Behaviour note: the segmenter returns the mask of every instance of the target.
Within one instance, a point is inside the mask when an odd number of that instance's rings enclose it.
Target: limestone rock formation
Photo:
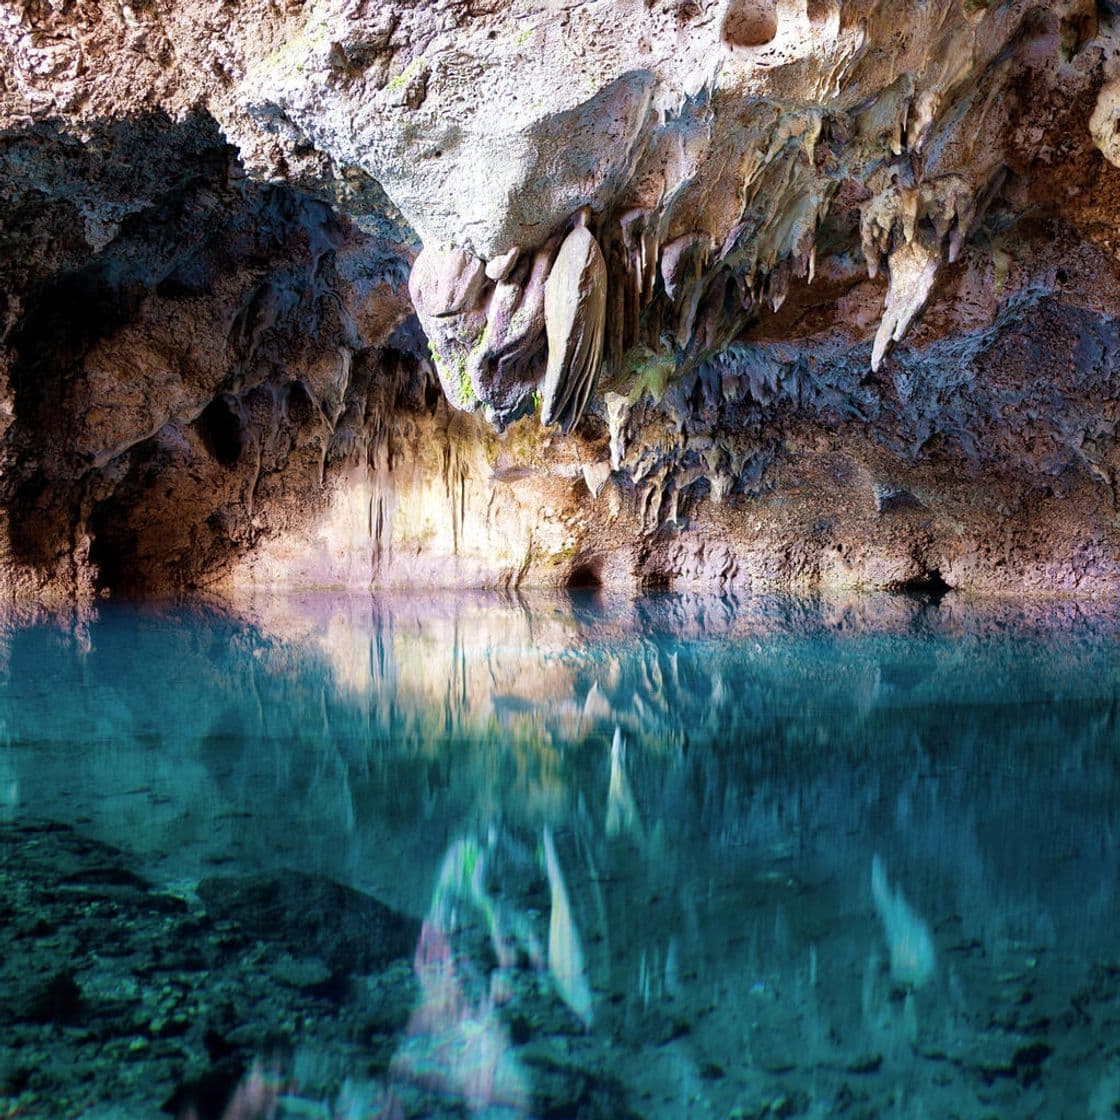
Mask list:
[[[9,593],[46,595],[255,583],[371,585],[378,583],[846,584],[1113,592],[1120,572],[1117,518],[1118,281],[1117,10],[1106,0],[642,0],[571,5],[287,0],[1,1],[0,14],[0,575]]]
[[[598,243],[585,226],[579,225],[567,235],[552,266],[545,290],[545,319],[548,342],[548,362],[543,389],[542,422],[547,425],[558,422],[566,435],[581,417],[594,390],[602,361],[606,305],[607,271]]]

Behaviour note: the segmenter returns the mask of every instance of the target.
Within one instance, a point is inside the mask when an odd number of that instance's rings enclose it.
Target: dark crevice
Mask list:
[[[888,585],[888,590],[903,594],[920,595],[935,600],[939,600],[954,588],[944,578],[938,568],[932,568],[907,579]]]
[[[595,563],[580,563],[573,567],[567,578],[566,587],[572,590],[592,590],[601,588],[602,582]]]
[[[10,373],[17,420],[25,420],[30,428],[46,424],[62,406],[68,381],[83,357],[96,345],[136,318],[147,290],[143,278],[127,266],[104,260],[62,273],[45,282],[28,301],[27,310],[10,337],[17,356]]]
[[[117,593],[128,590],[130,558],[134,556],[138,546],[136,535],[124,526],[113,503],[109,502],[98,507],[90,521],[89,532],[92,539],[89,556],[90,563],[96,572],[96,585],[98,591]]]
[[[195,421],[195,426],[204,445],[211,456],[225,467],[234,467],[240,458],[244,442],[241,418],[238,411],[227,397],[218,396],[208,405]]]

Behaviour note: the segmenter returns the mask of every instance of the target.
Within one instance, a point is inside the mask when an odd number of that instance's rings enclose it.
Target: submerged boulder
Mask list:
[[[383,968],[392,961],[413,954],[420,929],[420,923],[395,911],[371,897],[332,880],[291,870],[243,877],[217,876],[200,880],[196,891],[213,920],[231,921],[253,938],[279,944],[297,956],[321,958],[335,973],[354,974]]]

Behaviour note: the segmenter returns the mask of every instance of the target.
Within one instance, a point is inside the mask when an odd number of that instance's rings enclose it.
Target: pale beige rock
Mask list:
[[[585,484],[593,497],[598,497],[611,474],[611,467],[609,462],[599,462],[594,464],[584,464],[582,471]]]
[[[484,262],[455,246],[441,247],[428,246],[416,257],[410,276],[410,293],[415,307],[424,315],[439,318],[458,314],[473,307],[481,293],[485,271]]]
[[[871,361],[873,372],[878,369],[890,345],[902,338],[911,322],[925,304],[930,294],[940,261],[940,252],[929,248],[919,241],[912,241],[902,245],[889,256],[890,278],[884,314],[875,338]]]
[[[1101,87],[1094,111],[1088,124],[1095,144],[1107,160],[1115,167],[1120,167],[1120,75]]]
[[[594,389],[602,360],[606,306],[607,271],[597,240],[585,226],[576,226],[566,237],[552,266],[545,288],[545,320],[548,343],[548,364],[543,385],[542,422],[546,425],[559,424],[566,433],[579,421]]]
[[[518,259],[519,249],[515,245],[513,248],[487,262],[485,270],[487,277],[493,281],[498,282],[506,279]]]

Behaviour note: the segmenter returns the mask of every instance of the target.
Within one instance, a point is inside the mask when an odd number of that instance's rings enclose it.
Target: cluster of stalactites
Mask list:
[[[568,229],[529,254],[514,249],[486,263],[457,247],[426,246],[414,262],[409,285],[413,304],[428,337],[435,367],[448,400],[460,410],[482,409],[500,426],[540,405],[542,423],[570,431],[583,415],[604,375],[612,384],[632,371],[636,354],[665,353],[678,365],[726,345],[742,327],[762,280],[743,280],[719,260],[720,254],[706,233],[689,233],[661,245],[656,212],[634,207],[592,229],[585,210],[574,216]]]
[[[460,410],[482,409],[499,427],[539,406],[542,422],[568,432],[579,422],[599,387],[619,388],[640,360],[660,353],[679,370],[724,349],[764,305],[779,310],[793,280],[813,282],[817,232],[832,200],[832,185],[791,181],[775,216],[737,224],[719,246],[704,232],[686,233],[662,244],[660,215],[654,210],[635,208],[602,217],[593,230],[587,210],[575,214],[567,228],[530,253],[515,248],[486,262],[457,247],[425,247],[415,261],[409,283],[413,303],[429,339],[433,360],[447,399]],[[872,279],[886,262],[889,278],[885,309],[872,350],[872,368],[877,370],[888,348],[901,338],[927,300],[942,260],[955,261],[977,216],[976,190],[960,175],[948,174],[917,183],[899,182],[897,176],[862,207],[861,241]]]
[[[871,367],[877,371],[890,345],[900,340],[928,299],[939,267],[946,255],[950,264],[957,260],[965,240],[977,217],[976,193],[972,185],[959,175],[948,174],[918,183],[893,183],[861,207],[861,241],[870,276],[874,278],[885,260],[890,273],[884,313],[873,344]]]
[[[516,248],[487,263],[458,248],[425,247],[414,262],[409,285],[414,306],[428,336],[436,369],[448,400],[459,409],[472,410],[482,405],[499,424],[521,414],[537,393],[542,396],[542,418],[568,431],[580,418],[594,390],[602,362],[607,282],[606,266],[597,240],[581,220],[562,239],[554,238],[531,254],[522,254]],[[542,358],[547,349],[547,369],[542,371]]]
[[[482,406],[499,425],[527,412],[539,399],[542,422],[569,432],[588,408],[603,370],[623,370],[627,355],[639,341],[660,349],[663,326],[668,329],[668,344],[685,345],[690,337],[711,246],[707,235],[688,235],[661,249],[653,212],[633,208],[592,230],[585,210],[574,216],[568,230],[527,255],[515,248],[487,263],[456,247],[425,247],[413,264],[409,293],[430,341],[434,363],[448,400],[459,409],[472,410]],[[659,267],[670,319],[647,315],[658,291]]]

